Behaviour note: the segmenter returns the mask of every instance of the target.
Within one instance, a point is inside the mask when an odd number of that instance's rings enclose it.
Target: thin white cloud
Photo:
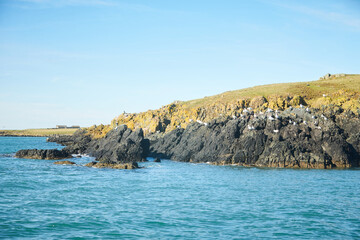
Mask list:
[[[317,18],[321,20],[338,24],[346,26],[352,28],[353,30],[360,31],[360,15],[355,15],[350,13],[350,11],[344,11],[344,8],[340,9],[329,8],[329,6],[323,6],[321,9],[317,8],[313,8],[308,6],[296,4],[291,4],[290,2],[286,2],[275,0],[266,1],[262,0],[258,0],[261,2],[271,4],[297,12],[311,16]],[[351,6],[342,5],[348,8]]]

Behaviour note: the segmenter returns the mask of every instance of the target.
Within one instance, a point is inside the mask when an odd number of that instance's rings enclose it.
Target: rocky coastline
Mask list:
[[[58,142],[66,147],[59,152],[46,150],[24,150],[17,153],[16,157],[46,159],[65,157],[74,154],[87,154],[95,158],[96,163],[89,163],[89,166],[97,167],[136,168],[138,162],[146,161],[146,157],[163,158],[184,162],[205,163],[220,165],[234,165],[255,167],[337,169],[360,167],[360,74],[329,74],[317,81],[267,85],[226,92],[218,95],[192,100],[186,102],[176,101],[159,109],[138,113],[123,113],[107,125],[100,124],[79,130],[70,136],[50,136],[47,141]]]
[[[94,167],[110,167],[133,169],[137,167],[137,162],[146,161],[146,157],[163,158],[184,162],[205,163],[217,165],[234,165],[256,167],[294,168],[317,169],[338,169],[359,167],[360,153],[360,118],[353,113],[336,108],[329,108],[325,111],[300,106],[296,108],[290,107],[283,111],[268,109],[263,112],[256,112],[247,107],[239,116],[225,117],[220,117],[209,122],[193,121],[185,128],[178,128],[166,134],[151,134],[145,137],[142,128],[132,130],[125,125],[118,126],[108,132],[104,138],[94,139],[84,130],[80,130],[72,136],[59,136],[47,139],[66,146],[63,151],[73,154],[88,154],[96,158],[98,162],[88,164]]]

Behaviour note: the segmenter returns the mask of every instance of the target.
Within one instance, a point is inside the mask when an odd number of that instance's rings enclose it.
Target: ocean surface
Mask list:
[[[91,161],[91,157],[71,158],[78,166],[55,165],[52,160],[17,159],[12,156],[18,149],[33,148],[44,149],[62,147],[54,143],[47,143],[45,138],[19,137],[0,137],[0,239],[360,239],[360,170],[312,170],[264,169],[184,163],[164,160],[160,163],[151,162],[141,163],[142,169],[130,170],[98,169],[80,166]]]

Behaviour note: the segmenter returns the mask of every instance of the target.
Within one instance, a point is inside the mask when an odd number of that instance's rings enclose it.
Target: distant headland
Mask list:
[[[14,130],[0,130],[0,136],[8,136],[21,137],[25,136],[30,137],[44,137],[56,135],[71,135],[75,132],[80,129],[80,126],[74,126],[68,127],[65,125],[56,125],[56,127],[54,128],[44,128],[34,129]]]

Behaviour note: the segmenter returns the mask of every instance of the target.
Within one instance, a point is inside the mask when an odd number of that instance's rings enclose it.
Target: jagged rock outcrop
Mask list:
[[[142,129],[137,129],[133,131],[125,125],[122,125],[108,132],[104,138],[97,139],[93,139],[84,131],[80,131],[73,135],[73,139],[59,137],[50,139],[48,141],[55,141],[60,144],[66,144],[68,145],[63,149],[73,154],[81,154],[85,153],[96,158],[96,160],[108,165],[112,164],[140,162],[145,161],[148,154],[149,146],[149,140],[144,138],[144,135]]]
[[[160,138],[151,141],[150,156],[159,157],[188,162],[208,162],[214,164],[234,164],[246,166],[271,167],[310,168],[346,168],[359,166],[359,136],[360,122],[358,118],[346,116],[346,114],[334,115],[330,112],[321,113],[321,112],[302,107],[300,108],[290,108],[280,113],[271,112],[263,113],[248,112],[243,117],[232,119],[228,118],[218,119],[203,124],[196,122],[189,125],[186,129],[180,128],[173,131]]]
[[[149,145],[149,141],[146,139],[144,139],[144,135],[142,129],[137,129],[133,131],[126,126],[127,125],[122,125],[110,131],[104,138],[91,141],[86,151],[89,154],[93,156],[98,160],[102,162],[119,162],[124,163],[145,161],[148,154]]]
[[[42,148],[41,150],[35,149],[25,149],[23,150],[18,150],[20,151],[16,152],[15,157],[20,158],[33,159],[37,159],[54,160],[70,158],[72,157],[70,153],[69,152],[65,150],[49,149],[43,150]]]

